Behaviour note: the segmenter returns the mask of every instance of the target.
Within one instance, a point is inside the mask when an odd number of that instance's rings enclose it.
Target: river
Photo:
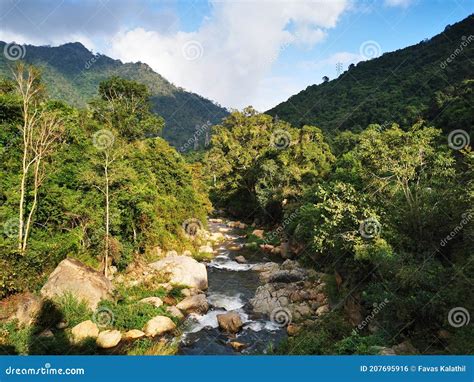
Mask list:
[[[213,260],[206,264],[208,273],[208,284],[207,297],[211,307],[207,314],[203,315],[191,314],[185,321],[179,348],[179,354],[187,355],[206,354],[210,355],[221,354],[265,354],[277,343],[286,337],[286,330],[272,322],[266,317],[258,317],[251,312],[248,302],[254,295],[256,289],[261,284],[257,273],[251,269],[256,264],[270,261],[281,262],[281,259],[253,250],[243,247],[245,240],[240,229],[228,228],[225,223],[209,222],[208,228],[210,232],[220,232],[224,231],[225,239],[216,249],[217,253]],[[242,330],[234,336],[230,336],[219,329],[216,316],[227,311],[237,311],[244,324]],[[237,341],[246,345],[245,349],[239,352],[229,345],[230,341]],[[242,254],[247,260],[247,264],[240,264],[233,259]],[[239,250],[232,250],[237,246],[242,248]]]

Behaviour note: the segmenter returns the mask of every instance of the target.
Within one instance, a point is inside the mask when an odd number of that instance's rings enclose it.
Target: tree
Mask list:
[[[20,186],[18,241],[18,251],[22,254],[26,253],[27,244],[33,218],[38,202],[38,191],[45,177],[45,161],[54,152],[56,143],[60,140],[63,133],[63,125],[57,114],[44,109],[40,103],[43,88],[38,70],[31,66],[27,67],[20,63],[17,67],[14,76],[19,94],[22,100],[22,111],[23,123],[19,127],[22,138],[22,161]],[[26,211],[25,200],[28,191],[27,186],[27,179],[33,167],[33,201],[29,211]]]

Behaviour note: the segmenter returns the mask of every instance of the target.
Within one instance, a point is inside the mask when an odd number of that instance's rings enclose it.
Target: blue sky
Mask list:
[[[441,32],[445,26],[461,20],[474,12],[474,0],[297,0],[289,1],[275,0],[203,1],[99,0],[0,0],[0,39],[9,42],[56,45],[72,41],[79,41],[92,50],[126,61],[140,61],[148,63],[152,68],[177,85],[212,99],[229,108],[241,108],[251,104],[262,112],[312,84],[321,82],[322,76],[337,77],[336,64],[340,63],[344,71],[350,63],[373,58],[381,54],[411,45]]]

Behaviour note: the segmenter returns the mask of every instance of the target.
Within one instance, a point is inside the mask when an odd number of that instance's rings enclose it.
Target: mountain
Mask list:
[[[451,26],[447,26],[443,32],[430,39],[426,39],[415,45],[389,53],[385,53],[380,57],[353,65],[336,79],[317,85],[310,86],[266,112],[296,126],[308,124],[317,126],[328,132],[338,130],[359,130],[372,123],[396,122],[403,126],[409,125],[418,119],[422,118],[447,131],[460,128],[472,133],[474,129],[474,115],[472,108],[474,101],[474,14]]]
[[[25,45],[21,47],[20,55],[24,54],[23,60],[42,68],[43,77],[51,97],[61,99],[75,106],[84,107],[90,99],[97,95],[98,86],[101,81],[113,75],[119,76],[146,84],[150,88],[152,95],[152,108],[154,112],[160,115],[165,119],[166,123],[162,136],[178,148],[193,148],[193,143],[187,143],[196,130],[207,123],[215,124],[228,114],[227,110],[207,99],[177,87],[155,72],[147,65],[143,63],[125,63],[100,54],[94,54],[80,43],[76,42],[62,45],[57,47]],[[5,53],[0,56],[0,75],[11,76],[10,66],[15,62],[7,59],[6,43],[0,41],[0,51]],[[197,134],[201,146],[204,142],[205,136]]]

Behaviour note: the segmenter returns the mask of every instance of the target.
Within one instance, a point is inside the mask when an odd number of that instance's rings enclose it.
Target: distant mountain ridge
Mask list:
[[[166,123],[163,133],[163,137],[176,147],[188,149],[194,147],[193,137],[196,131],[208,123],[215,124],[228,114],[226,109],[205,98],[177,87],[155,72],[146,64],[140,62],[134,63],[125,63],[101,54],[95,54],[90,51],[79,42],[74,42],[55,47],[26,45],[22,46],[24,55],[23,60],[42,68],[43,77],[51,97],[63,100],[75,106],[84,107],[88,101],[97,95],[98,86],[101,81],[111,76],[116,75],[143,83],[149,87],[152,94],[153,111],[162,116]],[[12,76],[9,66],[15,63],[2,54],[0,58],[0,75]],[[205,136],[197,133],[200,147],[204,144]],[[4,52],[6,43],[0,40],[0,51]]]
[[[339,130],[361,130],[371,123],[396,122],[406,127],[421,118],[448,131],[457,128],[464,129],[472,134],[474,126],[474,114],[472,110],[474,103],[474,14],[451,26],[447,26],[443,32],[412,46],[382,55],[377,58],[350,66],[348,70],[336,79],[317,85],[312,85],[266,112],[288,122],[295,126],[314,125],[328,132]]]

